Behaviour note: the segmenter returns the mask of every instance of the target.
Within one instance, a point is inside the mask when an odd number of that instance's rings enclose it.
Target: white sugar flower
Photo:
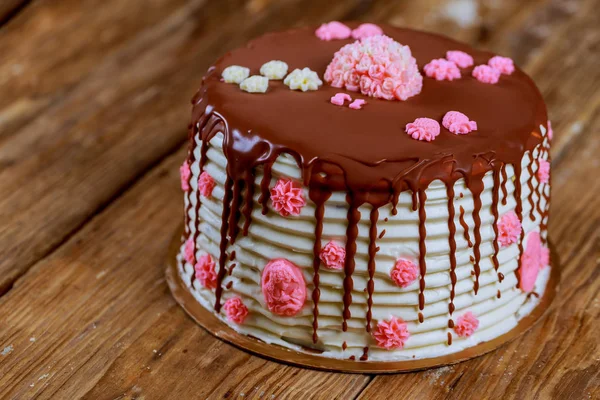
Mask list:
[[[239,84],[243,81],[249,76],[250,72],[249,68],[233,65],[224,69],[222,73],[222,77],[225,83],[234,83]]]
[[[264,76],[271,80],[280,80],[284,78],[288,70],[288,66],[285,62],[276,60],[272,60],[262,65],[260,69],[260,73]]]
[[[296,69],[285,78],[284,83],[286,85],[292,90],[301,90],[304,92],[310,90],[317,90],[319,86],[321,86],[323,82],[319,78],[316,72],[313,71],[308,68],[301,69]]]
[[[240,85],[240,88],[245,91],[251,93],[264,93],[267,91],[269,79],[265,77],[257,75],[255,75],[245,79]]]

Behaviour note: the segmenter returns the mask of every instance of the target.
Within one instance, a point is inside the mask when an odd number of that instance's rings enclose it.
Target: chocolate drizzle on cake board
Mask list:
[[[423,322],[427,266],[426,191],[432,182],[439,181],[445,185],[448,198],[449,261],[452,286],[449,307],[449,327],[453,326],[454,297],[456,260],[454,184],[462,178],[473,197],[474,244],[470,239],[462,205],[459,218],[467,241],[474,252],[475,294],[479,289],[481,230],[481,195],[484,189],[484,175],[493,172],[494,268],[498,270],[497,230],[499,191],[503,191],[501,203],[506,204],[507,165],[512,165],[515,176],[516,213],[522,222],[521,175],[522,156],[543,142],[538,128],[547,122],[546,108],[539,92],[528,76],[518,69],[510,76],[503,76],[497,85],[482,84],[471,77],[471,68],[464,69],[462,78],[453,82],[439,82],[425,77],[422,93],[404,102],[368,99],[365,109],[357,111],[330,105],[328,99],[340,90],[325,84],[316,91],[304,93],[290,90],[279,81],[270,81],[267,93],[258,95],[243,92],[235,85],[220,82],[221,71],[229,65],[247,65],[255,75],[262,64],[270,60],[285,60],[290,69],[308,67],[322,76],[335,51],[352,40],[319,41],[311,27],[264,35],[246,46],[228,53],[209,69],[194,99],[188,160],[190,167],[195,160],[193,151],[197,134],[201,141],[200,173],[204,167],[209,142],[218,131],[223,133],[223,152],[227,161],[219,249],[215,312],[220,312],[228,246],[236,241],[243,217],[242,235],[246,236],[252,223],[253,196],[257,169],[263,170],[258,201],[264,215],[268,213],[273,164],[282,153],[291,156],[296,162],[315,208],[315,225],[313,253],[313,342],[318,342],[319,267],[325,203],[333,192],[345,192],[348,206],[343,283],[342,331],[347,331],[351,312],[360,207],[368,204],[371,208],[370,214],[366,330],[371,331],[378,216],[380,208],[390,203],[392,215],[396,215],[400,193],[409,192],[419,220],[419,321]],[[473,55],[476,65],[485,63],[493,54],[473,49],[466,45],[438,35],[382,25],[385,34],[410,47],[420,68],[431,59],[443,57],[447,50],[461,50]],[[423,142],[412,139],[402,131],[407,123],[424,116],[441,119],[446,111],[459,110],[478,122],[479,130],[467,135],[454,135],[444,128],[434,142]],[[198,243],[200,198],[198,193],[195,208],[194,246]],[[519,241],[519,266],[523,248],[523,232]],[[189,223],[190,201],[186,213],[186,230]],[[361,359],[369,357],[367,346]],[[542,190],[538,200],[543,195],[548,202],[546,191]],[[547,216],[547,206],[542,217],[542,224]]]

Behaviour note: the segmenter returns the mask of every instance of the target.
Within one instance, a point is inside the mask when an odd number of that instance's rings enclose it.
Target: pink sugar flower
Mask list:
[[[343,106],[345,101],[352,101],[352,99],[348,94],[344,93],[336,93],[335,95],[331,97],[330,102],[335,105],[342,106]]]
[[[495,84],[499,81],[500,76],[500,72],[493,68],[488,65],[478,65],[473,69],[472,76],[482,83]]]
[[[418,118],[413,122],[407,124],[405,128],[406,133],[407,133],[414,139],[425,141],[432,141],[439,135],[440,131],[440,126],[438,122],[432,119],[428,118]]]
[[[539,168],[537,172],[537,176],[540,182],[543,183],[547,183],[549,182],[550,172],[550,164],[547,160],[540,159],[539,162]]]
[[[190,190],[189,180],[191,175],[191,172],[189,164],[186,159],[180,168],[180,173],[181,187],[184,192],[186,192]]]
[[[514,243],[519,239],[522,227],[517,215],[514,211],[510,211],[503,215],[498,222],[498,241],[502,247],[506,247]]]
[[[241,298],[237,297],[228,299],[224,304],[223,308],[228,319],[229,320],[237,324],[243,324],[245,320],[249,313],[248,308],[244,304]]]
[[[272,189],[271,187],[271,199],[274,209],[281,215],[285,217],[292,215],[299,215],[302,208],[306,203],[302,189],[300,185],[289,179],[280,178]]]
[[[195,263],[194,244],[193,238],[190,238],[186,241],[184,249],[184,254],[185,260],[189,263],[193,265]]]
[[[419,270],[414,262],[404,259],[397,260],[395,265],[391,272],[391,277],[394,282],[399,286],[403,288],[407,287],[418,278],[419,274]]]
[[[502,74],[509,75],[513,73],[515,69],[513,61],[511,58],[499,56],[494,56],[488,61],[488,65]]]
[[[461,74],[459,69],[457,65],[453,62],[445,59],[439,58],[441,59],[435,59],[426,64],[424,68],[425,73],[427,77],[434,78],[439,81],[446,80],[450,81],[461,78]]]
[[[409,338],[410,334],[408,331],[407,324],[400,318],[392,317],[388,320],[380,320],[372,334],[379,347],[389,350],[396,349],[402,349]]]
[[[344,46],[336,52],[333,59],[327,67],[324,76],[325,81],[335,88],[345,88],[351,91],[358,91],[367,96],[389,100],[405,100],[420,93],[422,88],[422,77],[418,69],[415,59],[412,55],[409,47],[403,45],[384,35],[376,35],[367,37],[355,42]]]
[[[292,316],[297,314],[302,308],[305,302],[306,296],[306,286],[300,269],[288,260],[279,258],[272,260],[266,265],[262,273],[261,282],[261,286],[265,302],[267,307],[272,313],[282,316]]]
[[[465,134],[475,130],[477,130],[477,123],[474,121],[470,121],[468,117],[464,114],[456,111],[450,111],[445,114],[442,121],[442,125],[451,132],[455,134]]]
[[[363,39],[367,37],[379,35],[383,35],[383,30],[378,26],[374,24],[369,23],[365,23],[360,25],[351,32],[352,37],[355,39]]]
[[[447,51],[446,55],[446,59],[455,63],[458,67],[463,68],[471,67],[474,63],[473,57],[466,53],[462,51]]]
[[[327,245],[322,248],[319,256],[321,260],[328,268],[333,269],[341,269],[344,267],[346,254],[345,248],[332,241],[330,241]]]
[[[216,288],[217,279],[217,275],[215,271],[215,263],[212,258],[209,254],[205,254],[200,257],[198,261],[194,267],[195,271],[195,277],[205,288],[212,289]]]
[[[322,24],[315,32],[316,36],[321,40],[328,41],[335,39],[346,39],[350,37],[352,32],[350,28],[345,25],[341,23],[336,21],[331,22]]]
[[[206,197],[211,197],[214,188],[216,184],[212,176],[205,171],[200,174],[198,182],[198,187],[201,194]]]
[[[479,321],[470,310],[458,318],[456,323],[454,327],[454,330],[459,337],[468,337],[472,335],[477,329],[479,325]]]
[[[545,265],[542,265],[543,259],[541,239],[539,233],[535,231],[528,234],[526,248],[521,257],[520,278],[520,287],[525,292],[529,292],[534,289],[536,280],[539,272]]]
[[[547,123],[547,135],[550,141],[551,140],[553,139],[553,131],[550,120],[548,120]]]
[[[366,101],[362,99],[356,99],[351,103],[349,104],[349,108],[357,110],[361,109],[364,104],[366,104]]]

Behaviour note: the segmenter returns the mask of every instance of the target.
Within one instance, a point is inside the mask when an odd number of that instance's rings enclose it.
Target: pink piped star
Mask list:
[[[315,34],[320,40],[328,41],[336,39],[346,39],[350,37],[352,32],[350,28],[343,24],[337,21],[333,21],[331,22],[322,24],[316,31]]]
[[[526,242],[527,242],[525,250],[521,256],[520,279],[520,288],[525,292],[530,292],[534,289],[539,271],[544,267],[543,262],[544,255],[543,254],[540,234],[536,231],[533,231],[528,234]]]
[[[463,68],[467,68],[473,65],[474,63],[473,57],[466,53],[462,51],[447,51],[446,55],[446,59],[455,63],[458,67]]]
[[[440,58],[441,59],[435,59],[426,64],[424,68],[425,73],[427,77],[434,78],[439,81],[446,80],[451,81],[455,79],[460,79],[461,75],[460,71],[458,67],[454,62],[444,59]]]
[[[476,331],[479,326],[479,321],[471,311],[468,311],[458,318],[456,323],[454,327],[454,330],[459,337],[468,337],[472,335]]]
[[[198,187],[201,194],[206,197],[211,197],[213,191],[216,184],[214,178],[208,173],[205,171],[200,174],[198,182]]]
[[[440,131],[440,126],[438,122],[430,118],[418,118],[413,122],[407,124],[405,128],[406,133],[414,139],[425,141],[432,141],[439,135]]]
[[[388,320],[380,320],[377,325],[376,329],[373,331],[372,335],[379,347],[389,350],[396,349],[402,349],[410,336],[406,323],[400,318],[392,317]]]
[[[473,69],[472,76],[482,83],[495,84],[499,81],[500,75],[500,71],[493,68],[488,65],[478,65]]]
[[[216,288],[217,276],[215,270],[215,263],[212,258],[208,253],[199,257],[198,261],[194,267],[195,271],[195,277],[205,288],[212,289]]]
[[[400,287],[405,288],[417,279],[419,275],[419,270],[415,264],[411,261],[404,259],[397,260],[395,265],[391,272],[391,277],[394,282]]]
[[[517,215],[514,211],[509,211],[501,217],[497,224],[498,228],[498,241],[502,247],[506,247],[514,243],[519,239],[522,228],[521,223]]]
[[[180,175],[181,187],[184,192],[186,192],[190,190],[189,180],[191,175],[191,172],[189,164],[186,159],[180,168]]]
[[[274,209],[281,215],[285,217],[292,215],[296,216],[300,214],[302,207],[304,207],[306,203],[302,188],[292,180],[280,178],[272,189],[271,187],[271,199]]]
[[[505,75],[509,75],[513,73],[515,69],[513,61],[511,58],[499,56],[494,56],[488,61],[488,65],[492,68],[499,71],[500,73]]]
[[[472,131],[477,130],[477,123],[474,121],[470,121],[468,117],[464,114],[456,111],[450,111],[445,114],[442,121],[442,125],[451,132],[455,134],[466,134]]]
[[[328,268],[333,269],[341,269],[344,267],[346,254],[345,248],[332,241],[330,241],[327,245],[322,248],[319,256],[321,260]]]
[[[372,36],[381,35],[383,34],[383,30],[378,26],[374,24],[369,23],[365,23],[360,25],[351,32],[352,38],[360,40],[361,39]]]
[[[244,304],[240,297],[235,297],[229,299],[224,303],[223,308],[228,319],[229,320],[237,324],[243,324],[245,320],[249,313],[248,308]]]
[[[543,183],[547,183],[549,182],[550,174],[550,164],[547,160],[540,159],[539,162],[539,168],[537,172],[537,176],[540,182]]]

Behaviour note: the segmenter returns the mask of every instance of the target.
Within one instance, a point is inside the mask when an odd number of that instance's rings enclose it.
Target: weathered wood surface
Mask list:
[[[470,398],[600,398],[600,341],[598,333],[600,278],[600,181],[596,178],[600,167],[600,17],[598,0],[474,1],[469,0],[377,1],[349,1],[249,0],[59,1],[6,2],[27,4],[17,13],[9,14],[0,28],[0,194],[0,395],[6,398],[266,398]],[[171,299],[163,278],[162,262],[171,234],[181,220],[181,198],[177,182],[177,166],[182,158],[190,99],[207,67],[219,54],[265,31],[334,19],[364,19],[433,30],[512,56],[531,73],[546,98],[555,129],[551,235],[563,260],[562,290],[550,314],[528,334],[486,356],[454,366],[419,373],[385,376],[331,374],[284,366],[249,355],[219,341],[196,326]]]

